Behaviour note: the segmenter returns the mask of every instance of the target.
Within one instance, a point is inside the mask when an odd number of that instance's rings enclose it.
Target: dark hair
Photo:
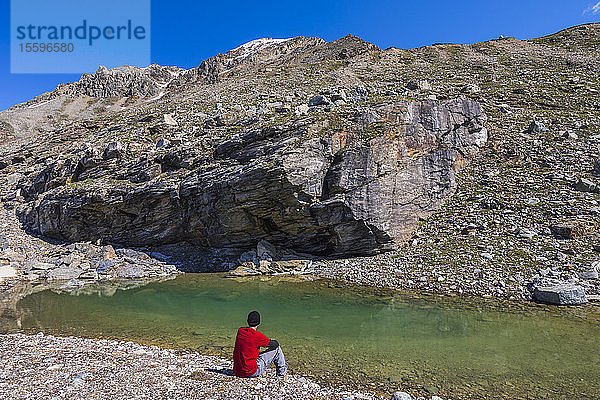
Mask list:
[[[259,325],[260,323],[260,315],[258,311],[252,311],[248,314],[247,321],[249,326],[251,327],[255,327]]]

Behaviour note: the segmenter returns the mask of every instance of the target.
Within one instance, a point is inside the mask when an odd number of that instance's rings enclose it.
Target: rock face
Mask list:
[[[539,286],[535,287],[533,295],[535,300],[545,303],[559,305],[575,305],[587,303],[585,291],[581,286],[565,283],[549,286]]]
[[[4,121],[0,120],[0,141],[12,137],[14,134],[14,128],[8,123]]]
[[[356,132],[337,131],[332,135],[318,135],[319,127],[309,123],[240,132],[217,143],[211,154],[201,154],[195,149],[181,145],[171,150],[168,157],[156,159],[163,170],[180,170],[182,174],[171,179],[155,179],[141,183],[129,178],[123,171],[130,167],[144,168],[139,159],[127,163],[120,161],[120,180],[109,179],[98,169],[105,165],[93,151],[69,163],[50,166],[35,181],[35,190],[30,189],[32,202],[22,211],[21,218],[27,227],[38,234],[73,241],[102,239],[129,246],[153,246],[185,241],[200,247],[248,250],[265,240],[280,248],[308,254],[329,256],[371,254],[392,248],[394,243],[410,236],[420,220],[438,209],[455,188],[455,175],[487,140],[487,131],[483,125],[485,118],[478,103],[467,100],[448,101],[401,102],[369,108],[353,118],[363,129]],[[82,183],[63,186],[51,184],[55,176]],[[83,180],[98,176],[105,178]],[[376,132],[368,137],[365,132]]]
[[[144,69],[135,67],[130,67],[126,66],[109,70],[105,67],[101,67],[93,74],[84,74],[79,81],[66,87],[64,91],[66,94],[77,95],[84,95],[92,97],[121,97],[138,96],[140,97],[157,95],[162,87],[169,83],[183,71],[178,68],[164,67],[154,64],[149,67]]]
[[[101,65],[94,74],[83,74],[79,81],[67,84],[61,84],[51,92],[45,93],[25,103],[16,105],[8,110],[0,111],[0,144],[4,138],[9,139],[13,137],[27,137],[42,132],[59,130],[70,122],[94,117],[101,114],[110,113],[133,104],[144,104],[152,99],[160,98],[167,91],[166,87],[187,71],[176,67],[165,67],[154,64],[146,68],[125,66],[109,70]]]

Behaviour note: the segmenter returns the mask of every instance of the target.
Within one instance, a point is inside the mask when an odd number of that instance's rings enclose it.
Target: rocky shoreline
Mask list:
[[[142,398],[163,399],[242,399],[357,399],[372,400],[384,398],[373,394],[348,392],[322,386],[303,377],[291,375],[285,380],[278,379],[270,369],[263,378],[239,379],[231,375],[232,361],[192,353],[136,344],[131,342],[46,336],[40,333],[34,336],[20,334],[4,335],[0,337],[0,399],[56,399],[60,398],[79,399],[99,398],[122,399]]]
[[[414,292],[527,301],[535,300],[536,287],[561,288],[556,296],[563,296],[560,291],[566,287],[568,293],[575,293],[574,304],[597,300],[600,293],[600,280],[598,276],[598,263],[591,265],[587,271],[565,270],[539,267],[515,272],[489,262],[482,262],[478,268],[457,268],[419,262],[419,257],[410,247],[373,256],[341,259],[300,259],[294,254],[279,254],[280,250],[263,241],[255,250],[244,253],[237,264],[224,264],[220,268],[208,267],[201,272],[215,272],[230,271],[237,276],[280,273],[297,274],[308,274],[324,278],[342,280],[361,285],[404,290]],[[77,288],[95,282],[167,279],[188,270],[190,263],[201,265],[204,255],[197,255],[192,246],[176,245],[166,249],[143,248],[139,249],[117,248],[99,243],[53,243],[28,234],[22,227],[11,208],[0,207],[0,280],[43,282],[62,284],[67,288]],[[242,266],[232,271],[235,265]]]
[[[13,210],[5,208],[5,204],[0,203],[0,281],[4,278],[16,278],[28,281],[66,281],[91,282],[136,279],[161,279],[180,273],[174,265],[165,261],[165,256],[158,253],[147,253],[133,249],[115,248],[110,245],[95,244],[87,242],[77,243],[64,243],[52,242],[30,235],[24,231]]]
[[[321,277],[332,279],[341,279],[355,284],[405,290],[411,292],[482,298],[494,298],[519,301],[539,301],[560,305],[581,304],[590,301],[597,301],[600,293],[600,280],[598,280],[598,264],[591,265],[589,270],[584,272],[566,271],[550,268],[531,269],[527,274],[519,273],[484,263],[478,268],[470,268],[454,269],[450,267],[442,268],[438,265],[419,264],[400,252],[391,252],[371,257],[363,257],[314,263],[311,272]],[[579,294],[573,303],[554,301],[549,301],[536,297],[536,288],[545,287],[560,294],[562,290],[576,288]]]

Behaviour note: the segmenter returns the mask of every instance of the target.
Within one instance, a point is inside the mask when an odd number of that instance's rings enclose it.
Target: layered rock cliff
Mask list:
[[[315,125],[300,121],[291,126],[279,126],[240,132],[216,144],[211,154],[198,155],[197,147],[176,145],[149,160],[146,152],[134,157],[132,149],[121,143],[112,143],[105,149],[88,149],[83,156],[52,164],[38,174],[26,191],[33,203],[23,212],[23,221],[33,232],[58,239],[73,241],[100,239],[129,246],[154,246],[185,241],[204,248],[249,249],[263,239],[280,247],[303,253],[330,256],[369,254],[392,248],[394,243],[410,236],[419,220],[437,209],[455,188],[455,175],[486,141],[485,116],[476,102],[465,100],[450,101],[403,102],[371,107],[354,118],[374,118],[367,125],[380,124],[386,128],[372,138],[361,138],[358,132],[313,133]],[[120,172],[101,171],[111,159],[118,160]],[[180,171],[178,175],[156,179],[170,170]],[[140,174],[155,178],[140,183]]]

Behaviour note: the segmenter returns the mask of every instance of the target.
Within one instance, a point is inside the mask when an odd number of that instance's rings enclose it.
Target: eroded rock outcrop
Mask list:
[[[181,173],[142,182],[120,180],[94,172],[103,162],[86,159],[67,163],[67,174],[51,169],[52,176],[64,176],[75,170],[79,176],[99,177],[57,187],[47,184],[49,171],[36,181],[34,201],[22,210],[21,217],[26,226],[38,234],[73,241],[100,239],[129,246],[152,246],[185,241],[204,248],[250,249],[263,239],[281,248],[312,255],[338,256],[375,253],[389,249],[412,233],[419,221],[437,209],[455,188],[455,175],[486,141],[485,117],[478,103],[468,100],[403,102],[372,107],[354,118],[367,128],[354,132],[337,131],[332,134],[319,133],[309,122],[239,133],[220,141],[209,156],[180,145],[171,151],[173,159],[189,157],[189,161],[181,166]],[[134,165],[139,169],[145,155],[119,165],[122,170]]]

